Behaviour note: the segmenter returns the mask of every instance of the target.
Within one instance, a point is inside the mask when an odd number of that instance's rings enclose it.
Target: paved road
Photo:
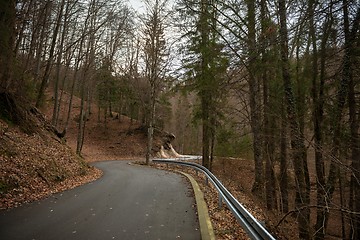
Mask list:
[[[88,239],[100,240],[111,239],[134,240],[156,239],[184,239],[188,240],[201,238],[198,221],[196,216],[193,197],[191,197],[190,185],[180,176],[176,174],[140,166],[133,166],[121,161],[110,161],[95,164],[104,171],[104,176],[95,182],[55,195],[45,200],[27,205],[8,211],[0,211],[0,240],[33,239],[39,240]]]

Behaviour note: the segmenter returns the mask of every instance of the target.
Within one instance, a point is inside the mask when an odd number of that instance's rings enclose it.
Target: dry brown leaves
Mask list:
[[[180,171],[185,172],[191,175],[198,183],[200,187],[204,194],[205,199],[208,206],[209,213],[212,223],[216,237],[216,239],[220,240],[239,239],[248,239],[247,235],[238,223],[224,203],[220,209],[219,207],[219,200],[217,192],[215,188],[210,183],[206,184],[205,178],[204,174],[195,171],[195,170],[183,167],[172,165],[167,166],[162,164],[160,165],[154,165],[155,167],[166,170],[171,171]]]
[[[15,207],[25,203],[40,199],[50,195],[50,194],[74,187],[96,179],[101,176],[101,172],[95,169],[73,154],[70,148],[63,143],[52,134],[38,134],[28,135],[22,132],[19,128],[9,125],[0,120],[0,209],[5,209]]]
[[[219,206],[219,199],[217,191],[211,183],[206,184],[205,176],[201,173],[189,168],[172,165],[159,165],[154,165],[155,167],[170,171],[180,171],[185,172],[193,176],[200,186],[202,190],[209,209],[209,213],[217,240],[249,239],[247,234],[224,203],[223,202],[220,209]],[[265,224],[272,234],[278,239],[297,239],[296,231],[294,231],[289,228],[282,230],[274,227],[277,223],[278,218],[274,218],[274,214],[267,211],[264,206],[262,206],[254,196],[246,190],[248,186],[246,186],[251,179],[247,178],[246,175],[242,175],[244,184],[240,181],[236,181],[231,177],[235,174],[226,174],[218,169],[214,168],[214,173],[225,186],[232,194],[256,219]],[[297,226],[291,226],[295,228]]]

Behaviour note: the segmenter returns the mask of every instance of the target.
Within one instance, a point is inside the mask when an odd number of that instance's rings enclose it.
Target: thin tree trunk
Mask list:
[[[261,129],[260,130],[261,123],[260,104],[259,100],[260,90],[259,82],[256,75],[257,52],[256,51],[256,40],[255,17],[255,2],[251,0],[247,0],[248,20],[248,53],[249,59],[248,63],[249,79],[250,101],[250,115],[251,127],[253,135],[253,149],[254,153],[255,175],[255,179],[254,183],[252,187],[252,191],[258,195],[262,195],[264,183],[263,176],[262,144],[260,135]]]
[[[48,42],[47,41],[48,35],[47,37],[46,32],[48,24],[48,17],[50,14],[51,1],[49,0],[45,2],[45,4],[42,16],[42,23],[39,25],[42,27],[40,35],[40,37],[38,45],[36,52],[36,62],[35,66],[34,75],[36,83],[37,83],[39,79],[41,65],[42,59],[42,54],[44,50],[44,43]]]
[[[201,74],[200,76],[202,84],[207,81],[210,76],[209,66],[210,60],[207,51],[209,51],[210,40],[209,39],[210,30],[208,25],[209,11],[209,4],[207,0],[201,0],[201,10],[199,23],[200,27],[199,29],[200,33],[201,48],[203,48],[201,54]],[[202,121],[202,128],[203,132],[202,139],[202,150],[203,166],[209,169],[210,165],[210,161],[209,157],[210,153],[210,138],[211,134],[210,123],[210,110],[211,100],[210,102],[211,97],[209,92],[202,88],[199,93],[201,101]]]
[[[216,121],[213,113],[210,121],[211,126],[210,133],[210,148],[209,165],[209,170],[212,171],[213,164],[214,158],[214,151],[215,141],[216,135],[215,137],[216,125]]]
[[[264,157],[265,161],[265,183],[266,203],[268,209],[277,209],[276,186],[276,182],[273,163],[275,146],[274,143],[275,135],[272,129],[276,129],[271,126],[275,120],[271,118],[271,114],[270,112],[271,106],[269,94],[269,81],[270,79],[268,75],[269,70],[268,69],[269,60],[267,54],[268,54],[266,49],[268,44],[268,40],[264,37],[260,39],[261,56],[261,75],[263,87],[263,131],[264,135],[263,140],[263,152],[262,156]],[[262,36],[265,36],[267,29],[267,25],[269,22],[267,15],[267,5],[266,0],[261,0],[260,16],[261,20],[261,32]]]
[[[64,76],[62,80],[61,87],[61,92],[60,96],[59,101],[62,102],[65,90],[65,83],[68,79],[68,73],[70,69],[70,65],[72,60],[72,53],[69,52],[67,57]],[[63,127],[63,134],[65,135],[66,133],[67,123],[65,123],[65,125]],[[74,95],[73,94],[73,87],[74,87],[73,85],[70,91],[71,95]],[[57,115],[60,116],[60,108],[59,106]],[[72,101],[72,97],[73,96],[70,96],[71,99],[68,101]],[[72,86],[75,82],[74,80],[73,78],[73,82]],[[71,107],[70,105],[70,109],[71,111]],[[67,50],[70,51],[70,50],[71,49]],[[67,108],[65,107],[64,107],[65,109]],[[69,120],[67,119],[66,119],[67,121]]]
[[[79,69],[79,65],[81,60],[80,56],[82,53],[84,39],[82,39],[80,43],[79,50],[79,55],[75,65],[75,72],[73,76],[72,84],[71,89],[69,102],[68,106],[67,115],[64,127],[64,132],[66,133],[70,121],[71,113],[73,98],[75,90],[75,84],[77,80]]]
[[[35,57],[36,47],[39,36],[41,28],[41,23],[43,23],[43,18],[46,16],[42,16],[35,19],[35,17],[32,19],[34,23],[34,24],[31,30],[32,31],[30,44],[23,73],[22,72],[22,77],[24,80],[25,76],[25,74],[28,70],[29,72],[29,66],[30,62],[34,61]],[[32,73],[35,74],[34,69],[32,69]],[[34,68],[34,66],[31,67]],[[36,83],[36,78],[35,81]]]
[[[149,119],[148,136],[147,149],[146,160],[146,164],[149,165],[151,161],[150,159],[151,155],[153,142],[154,133],[154,129],[155,111],[155,83],[154,81],[151,85],[150,104],[150,114]]]
[[[49,79],[51,67],[53,62],[54,50],[55,50],[56,42],[60,26],[63,11],[64,5],[65,0],[62,0],[62,2],[57,18],[57,20],[53,34],[51,45],[49,52],[49,57],[46,66],[44,75],[42,79],[41,83],[36,102],[35,106],[38,107],[40,106],[43,100],[46,87],[47,84]]]
[[[32,8],[34,0],[30,0],[26,5],[26,3],[22,5],[22,7],[19,11],[20,13],[24,12],[24,8],[26,7],[27,8],[25,13],[21,15],[22,20],[21,27],[17,27],[20,29],[19,32],[17,40],[15,45],[14,52],[14,56],[17,56],[21,42],[23,41],[23,39],[25,28],[28,24],[28,20],[30,11]]]
[[[81,88],[81,98],[80,115],[78,131],[77,144],[77,148],[76,153],[81,156],[81,153],[85,137],[85,124],[87,120],[88,115],[87,114],[87,109],[85,103],[86,94],[88,89],[89,83],[92,77],[91,75],[95,65],[95,33],[97,16],[96,5],[96,0],[92,0],[89,5],[88,16],[90,20],[90,25],[89,29],[88,29],[90,33],[89,38],[87,44],[87,49],[85,55],[85,60],[83,66],[83,70]],[[85,24],[85,30],[87,27]],[[86,100],[89,101],[89,99]],[[87,85],[88,82],[88,87]]]
[[[84,137],[85,119],[85,80],[85,76],[83,76],[81,84],[81,91],[80,95],[81,99],[80,112],[78,122],[79,120],[78,127],[77,144],[76,151],[76,155],[77,153],[80,157],[83,144]]]
[[[344,190],[345,186],[344,181],[346,182],[346,173],[340,170],[339,173],[339,187],[340,201],[340,205],[341,209],[345,209],[346,208],[345,201],[346,194]],[[342,210],[341,213],[341,227],[342,239],[346,239],[346,227],[345,214]]]
[[[73,76],[73,79],[71,88],[70,99],[69,101],[67,114],[66,121],[64,127],[64,133],[66,133],[70,121],[71,113],[73,98],[75,91],[75,87],[78,76],[78,74],[80,70],[80,62],[82,61],[82,57],[85,39],[86,33],[88,30],[88,22],[90,18],[90,12],[89,12],[85,21],[84,28],[82,31],[82,36],[80,40],[78,52],[78,56],[75,63],[75,72]]]
[[[209,156],[210,154],[209,150],[210,146],[210,140],[209,111],[208,107],[209,105],[206,100],[207,99],[202,99],[202,159],[203,157],[202,163],[204,167],[209,168],[210,166],[210,160]]]
[[[64,21],[61,38],[59,48],[58,47],[59,52],[57,58],[56,69],[56,73],[54,91],[54,103],[53,108],[52,123],[55,127],[57,126],[59,109],[60,108],[59,93],[60,74],[61,66],[62,54],[65,38],[65,37],[67,30],[67,20],[69,4],[68,3],[65,11],[64,20]],[[65,0],[62,0],[61,5],[59,12],[58,23],[57,23],[60,27],[61,18],[62,20],[63,13],[62,13],[65,6]]]
[[[287,213],[289,210],[288,189],[288,177],[287,170],[288,172],[287,153],[287,130],[286,111],[285,107],[282,103],[281,110],[281,123],[280,144],[280,176],[279,183],[280,181],[281,201],[282,205],[281,209],[283,213]]]

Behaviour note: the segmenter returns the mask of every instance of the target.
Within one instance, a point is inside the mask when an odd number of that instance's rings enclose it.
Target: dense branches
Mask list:
[[[322,207],[337,204],[355,211],[358,202],[356,198],[359,185],[357,174],[358,169],[359,129],[358,111],[359,107],[359,72],[354,70],[359,58],[355,41],[359,41],[358,18],[359,6],[353,1],[311,1],[305,2],[279,0],[276,4],[266,1],[219,1],[180,1],[180,10],[186,9],[187,16],[198,16],[198,18],[187,17],[200,24],[193,26],[186,20],[182,26],[188,39],[197,36],[199,40],[197,45],[190,41],[188,45],[204,47],[186,58],[185,64],[190,85],[196,89],[196,77],[201,78],[201,73],[206,73],[207,69],[200,64],[208,61],[205,49],[209,48],[209,36],[200,33],[216,31],[230,62],[227,72],[228,80],[226,87],[232,95],[225,97],[230,102],[238,101],[237,105],[230,105],[225,118],[243,125],[244,115],[248,124],[242,130],[232,126],[230,131],[238,130],[238,136],[247,133],[247,128],[251,128],[255,176],[253,188],[261,198],[265,189],[266,202],[269,209],[281,208],[284,212],[296,208],[299,225],[300,237],[307,239],[314,236],[322,240],[328,232],[329,213]],[[342,236],[358,232],[347,227],[346,223],[351,223],[354,229],[358,229],[357,213],[351,216],[352,222],[346,222],[346,217],[343,212],[336,220],[344,222],[341,232]],[[213,96],[208,88],[202,93],[197,87],[199,100],[204,103],[201,107],[206,120],[209,114],[206,110]],[[321,207],[317,208],[317,222],[311,223],[309,206],[315,202],[310,193],[312,184],[316,184],[317,197],[315,201]],[[206,165],[208,151],[206,121],[203,121],[203,157]],[[294,201],[289,187],[294,185],[296,195]],[[341,194],[341,201],[334,200],[334,194]],[[223,136],[219,134],[218,144],[222,146]],[[206,82],[210,87],[212,77],[206,77]],[[231,140],[226,139],[226,144],[230,144]],[[235,112],[243,114],[235,117]],[[278,183],[280,191],[275,190]],[[235,123],[226,123],[229,127]],[[228,145],[229,153],[233,152]]]

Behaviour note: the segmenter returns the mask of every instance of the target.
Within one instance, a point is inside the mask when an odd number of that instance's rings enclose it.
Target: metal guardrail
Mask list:
[[[230,210],[251,239],[257,240],[268,239],[275,240],[275,239],[258,220],[247,211],[237,200],[223,185],[216,177],[215,175],[211,173],[208,169],[203,166],[199,164],[188,162],[180,161],[165,159],[153,159],[153,163],[157,163],[174,164],[181,165],[193,168],[202,172],[206,175],[207,179],[211,181],[217,190],[219,195],[220,202],[224,201]]]

